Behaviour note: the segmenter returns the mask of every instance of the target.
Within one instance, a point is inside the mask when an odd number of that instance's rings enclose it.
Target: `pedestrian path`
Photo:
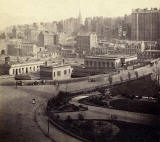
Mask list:
[[[66,119],[69,114],[72,118],[73,119],[78,119],[79,112],[80,113],[82,113],[85,119],[91,119],[108,120],[113,120],[126,122],[139,124],[150,125],[155,126],[160,125],[160,118],[158,116],[149,114],[139,113],[126,111],[113,109],[106,108],[93,106],[82,104],[77,101],[87,96],[77,96],[79,97],[72,98],[72,99],[69,103],[77,106],[82,105],[88,108],[88,111],[76,112],[67,112],[59,113],[61,119]]]

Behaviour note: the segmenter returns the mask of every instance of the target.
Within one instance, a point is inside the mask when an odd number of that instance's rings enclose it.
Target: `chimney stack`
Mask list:
[[[10,63],[10,57],[5,57],[5,65],[9,65]]]

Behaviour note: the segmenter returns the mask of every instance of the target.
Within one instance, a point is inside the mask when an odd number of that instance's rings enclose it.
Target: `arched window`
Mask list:
[[[99,62],[99,67],[101,67],[101,62]]]
[[[103,62],[103,67],[105,67],[105,62]]]
[[[16,75],[18,75],[18,69],[16,69]]]
[[[22,68],[22,73],[24,73],[24,68]]]
[[[28,67],[26,67],[26,73],[28,73]]]
[[[68,74],[67,73],[67,70],[64,70],[64,75]]]
[[[21,75],[21,68],[19,68],[19,72]]]

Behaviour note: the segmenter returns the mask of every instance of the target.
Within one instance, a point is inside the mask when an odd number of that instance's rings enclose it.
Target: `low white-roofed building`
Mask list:
[[[40,79],[47,80],[67,80],[71,78],[72,70],[71,66],[69,64],[65,64],[63,63],[61,64],[55,64],[47,65],[47,64],[40,66]]]
[[[33,72],[38,72],[40,69],[40,65],[43,65],[44,63],[44,61],[30,61],[26,62],[12,63],[10,62],[10,58],[8,57],[6,57],[5,62],[4,66],[3,64],[4,68],[3,69],[5,73],[6,74],[16,76],[14,75],[27,74]]]

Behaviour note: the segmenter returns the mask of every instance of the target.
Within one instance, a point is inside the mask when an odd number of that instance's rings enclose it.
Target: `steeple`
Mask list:
[[[79,9],[79,14],[78,19],[80,24],[82,24],[82,20],[81,11]]]

